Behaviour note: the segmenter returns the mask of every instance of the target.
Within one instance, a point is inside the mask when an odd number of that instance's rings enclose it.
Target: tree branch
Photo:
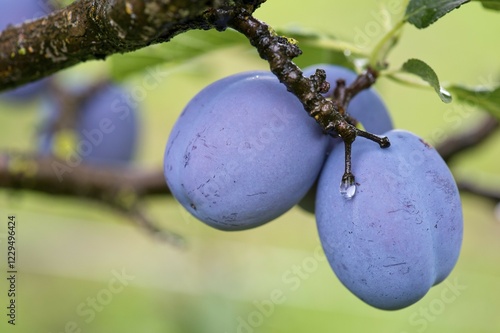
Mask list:
[[[500,123],[494,116],[487,114],[479,124],[464,131],[459,132],[436,144],[436,149],[445,161],[449,163],[454,157],[467,150],[475,147],[490,137],[495,132],[500,129]]]
[[[153,223],[140,208],[142,200],[148,196],[170,194],[165,182],[162,170],[150,170],[127,167],[99,167],[81,164],[68,167],[68,162],[52,157],[15,153],[0,153],[0,188],[19,190],[28,190],[46,193],[52,195],[68,196],[95,201],[105,205],[123,214],[130,219],[139,227],[155,238],[181,248],[185,247],[185,241],[182,236],[165,228],[160,228]]]
[[[252,13],[264,0],[207,0],[201,1],[179,0],[78,0],[72,4],[49,15],[23,24],[6,28],[0,35],[0,91],[39,79],[79,63],[94,59],[104,59],[111,54],[130,52],[150,45],[167,41],[179,33],[193,29],[223,28],[227,19],[225,16],[230,8],[241,8]]]
[[[500,190],[497,188],[494,189],[479,185],[475,182],[469,181],[458,181],[457,185],[460,191],[469,193],[485,198],[494,202],[500,202]]]
[[[135,202],[139,199],[151,195],[169,194],[169,191],[165,184],[164,176],[161,170],[146,170],[142,168],[122,167],[108,167],[88,165],[81,163],[73,163],[49,156],[40,156],[32,154],[14,153],[0,153],[0,188],[23,189],[43,192],[53,195],[61,195],[74,196],[87,199],[103,201],[113,206],[127,206],[129,201]]]

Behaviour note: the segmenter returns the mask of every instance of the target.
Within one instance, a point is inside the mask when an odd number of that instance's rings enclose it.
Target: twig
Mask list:
[[[154,238],[162,242],[168,243],[176,247],[181,249],[185,249],[187,245],[185,238],[178,234],[174,232],[168,230],[164,228],[160,228],[147,217],[142,210],[136,208],[132,210],[125,212],[127,217],[132,218],[139,227],[144,230],[150,235]]]
[[[470,193],[490,200],[496,203],[500,201],[500,189],[486,188],[488,187],[478,185],[477,182],[467,181],[459,181],[457,184],[460,191]]]
[[[449,163],[453,158],[469,149],[474,148],[479,144],[483,142],[487,139],[500,128],[499,121],[494,117],[488,114],[487,113],[483,120],[479,124],[464,131],[458,133],[449,137],[443,141],[436,144],[436,149],[445,161]]]
[[[446,162],[449,164],[459,155],[473,148],[477,148],[480,144],[484,142],[500,129],[500,122],[493,116],[486,114],[479,124],[466,130],[457,133],[449,137],[436,145],[436,149]],[[500,202],[500,190],[491,188],[487,188],[478,184],[477,182],[468,180],[460,180],[456,183],[460,191],[470,193],[496,202]]]
[[[83,163],[76,165],[70,165],[68,161],[49,156],[39,156],[34,154],[14,153],[0,153],[0,187],[14,189],[24,189],[43,192],[53,195],[66,195],[108,202],[114,205],[126,195],[132,193],[139,198],[150,195],[168,194],[169,190],[165,184],[164,176],[161,170],[147,170],[143,168],[123,167],[114,166],[108,167],[87,165]]]
[[[52,157],[15,153],[0,153],[0,187],[17,190],[24,189],[56,195],[71,196],[96,201],[122,213],[137,225],[156,238],[181,248],[185,246],[185,241],[181,236],[164,228],[159,228],[145,216],[139,207],[139,202],[147,196],[169,194],[169,190],[165,183],[163,174],[161,170],[149,170],[127,167],[99,167],[82,164],[67,168],[62,175],[57,167],[68,162]]]

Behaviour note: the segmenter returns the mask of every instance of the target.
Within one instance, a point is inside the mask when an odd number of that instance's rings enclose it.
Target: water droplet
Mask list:
[[[452,97],[451,93],[447,91],[447,90],[442,87],[440,87],[439,93],[441,100],[445,103],[450,103],[452,101]]]
[[[341,194],[344,198],[349,200],[353,198],[356,192],[356,184],[355,186],[354,176],[350,175],[352,176],[344,176],[341,182],[340,187],[340,192]]]

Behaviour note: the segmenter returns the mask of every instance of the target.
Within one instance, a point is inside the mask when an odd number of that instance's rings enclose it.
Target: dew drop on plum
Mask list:
[[[351,178],[343,178],[340,185],[340,192],[343,197],[348,200],[352,199],[355,195],[356,191],[356,185],[353,179]]]

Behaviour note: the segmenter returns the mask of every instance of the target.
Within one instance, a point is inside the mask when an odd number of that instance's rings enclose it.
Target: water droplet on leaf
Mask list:
[[[440,87],[439,93],[441,100],[445,103],[450,103],[452,101],[452,97],[451,93],[447,91],[447,90],[442,87]]]
[[[352,176],[344,176],[342,179],[340,186],[340,192],[341,194],[344,198],[349,200],[353,198],[356,192],[356,185],[354,180],[354,176],[350,175]]]

